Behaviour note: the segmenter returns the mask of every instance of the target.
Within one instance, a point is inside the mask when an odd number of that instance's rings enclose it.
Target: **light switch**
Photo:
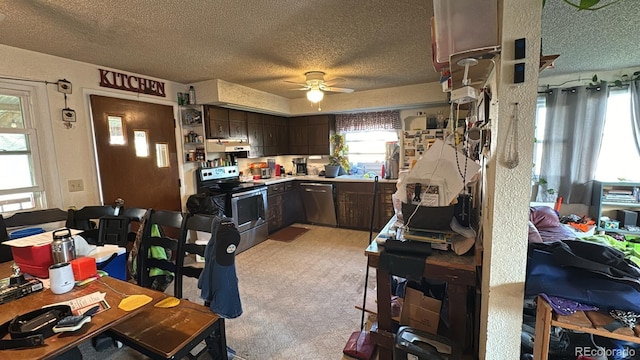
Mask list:
[[[69,192],[75,192],[84,191],[83,179],[78,179],[76,180],[69,180],[68,183]]]

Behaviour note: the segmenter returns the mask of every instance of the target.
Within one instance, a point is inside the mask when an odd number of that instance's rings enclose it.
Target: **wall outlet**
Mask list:
[[[75,192],[84,191],[84,189],[83,180],[79,179],[77,180],[69,180],[68,183],[69,192]]]

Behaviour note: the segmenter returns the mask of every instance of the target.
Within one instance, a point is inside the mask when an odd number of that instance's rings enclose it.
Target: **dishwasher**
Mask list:
[[[307,221],[314,224],[337,226],[336,214],[333,193],[333,184],[315,183],[301,183],[300,187],[302,194],[303,205],[306,213]]]

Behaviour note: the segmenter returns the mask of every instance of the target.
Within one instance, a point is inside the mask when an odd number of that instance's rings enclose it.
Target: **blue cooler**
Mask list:
[[[97,269],[107,272],[109,276],[125,281],[126,281],[126,249],[123,247],[119,247],[116,245],[106,245],[102,246],[98,246],[94,252],[89,255],[95,258]]]

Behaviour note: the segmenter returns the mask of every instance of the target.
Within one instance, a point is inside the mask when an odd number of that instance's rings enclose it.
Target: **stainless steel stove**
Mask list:
[[[267,239],[268,233],[266,216],[267,208],[267,187],[263,184],[241,182],[237,165],[211,168],[201,168],[196,171],[196,183],[199,196],[205,196],[215,203],[217,209],[223,212],[225,216],[232,219],[241,236],[241,240],[237,252],[245,250]]]

